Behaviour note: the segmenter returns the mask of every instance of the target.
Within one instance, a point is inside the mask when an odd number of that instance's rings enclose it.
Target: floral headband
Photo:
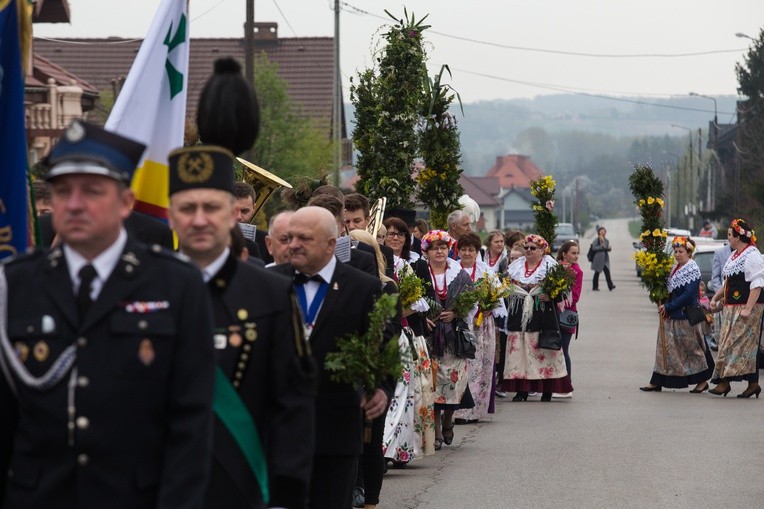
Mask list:
[[[449,247],[452,245],[452,239],[446,231],[442,230],[432,230],[423,235],[421,239],[421,249],[425,251],[429,250],[431,244],[438,241],[446,243]]]
[[[677,236],[672,241],[672,247],[675,248],[680,247],[684,247],[687,251],[691,253],[696,247],[691,243],[687,237]]]
[[[535,244],[544,250],[548,250],[549,246],[548,242],[542,237],[538,235],[534,234],[529,235],[525,237],[525,242],[530,242]]]
[[[757,238],[753,229],[747,230],[743,227],[744,221],[743,219],[733,219],[730,225],[730,229],[731,228],[741,236],[744,236],[752,240],[750,241],[755,244],[757,242]]]

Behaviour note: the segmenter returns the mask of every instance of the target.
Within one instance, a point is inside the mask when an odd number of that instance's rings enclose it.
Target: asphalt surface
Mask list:
[[[653,369],[658,322],[657,311],[636,279],[627,220],[602,221],[612,245],[611,268],[616,289],[610,293],[601,274],[599,292],[591,291],[591,272],[585,256],[593,232],[583,239],[580,264],[584,271],[584,290],[578,305],[581,323],[579,338],[571,344],[573,399],[540,403],[537,397],[521,403],[498,399],[496,413],[477,424],[456,426],[454,442],[428,458],[415,460],[404,469],[392,469],[385,475],[379,508],[744,508],[764,508],[764,399],[741,400],[733,397],[745,388],[745,382],[735,383],[727,399],[709,394],[691,394],[686,390],[665,390],[660,393],[643,393],[637,388],[648,383]]]

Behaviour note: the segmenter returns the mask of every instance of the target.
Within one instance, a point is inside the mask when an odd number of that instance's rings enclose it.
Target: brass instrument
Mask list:
[[[383,197],[376,200],[376,201],[372,206],[370,212],[370,221],[366,228],[367,232],[371,234],[372,238],[376,238],[377,233],[383,222],[387,199]]]
[[[279,177],[260,167],[237,156],[237,159],[249,173],[253,176],[252,183],[256,193],[256,199],[254,205],[255,216],[274,191],[282,187],[291,189],[292,185]]]

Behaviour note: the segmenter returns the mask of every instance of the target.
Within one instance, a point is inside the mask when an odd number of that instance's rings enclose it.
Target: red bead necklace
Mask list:
[[[737,250],[731,255],[731,259],[733,260],[740,256],[744,252],[750,247],[752,246],[748,245],[743,249],[743,251],[738,252]]]
[[[528,266],[528,262],[526,258],[525,265],[525,277],[526,279],[530,277],[538,268],[543,260],[543,257],[536,265],[533,269],[529,269]]]
[[[444,274],[444,286],[441,290],[438,286],[437,278],[433,271],[432,266],[428,264],[433,283],[434,289],[437,297],[442,301],[446,300],[448,293],[448,286],[447,288],[445,273]]]
[[[496,264],[499,260],[501,256],[502,255],[497,256],[495,260],[492,260],[490,253],[488,255],[488,265],[491,267],[495,266]]]

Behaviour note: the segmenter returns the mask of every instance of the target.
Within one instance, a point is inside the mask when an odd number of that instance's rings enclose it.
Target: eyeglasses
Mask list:
[[[538,249],[536,246],[524,246],[524,250],[534,251]]]
[[[404,239],[407,235],[407,233],[403,232],[387,232],[385,237],[392,239],[397,237],[400,238]]]

